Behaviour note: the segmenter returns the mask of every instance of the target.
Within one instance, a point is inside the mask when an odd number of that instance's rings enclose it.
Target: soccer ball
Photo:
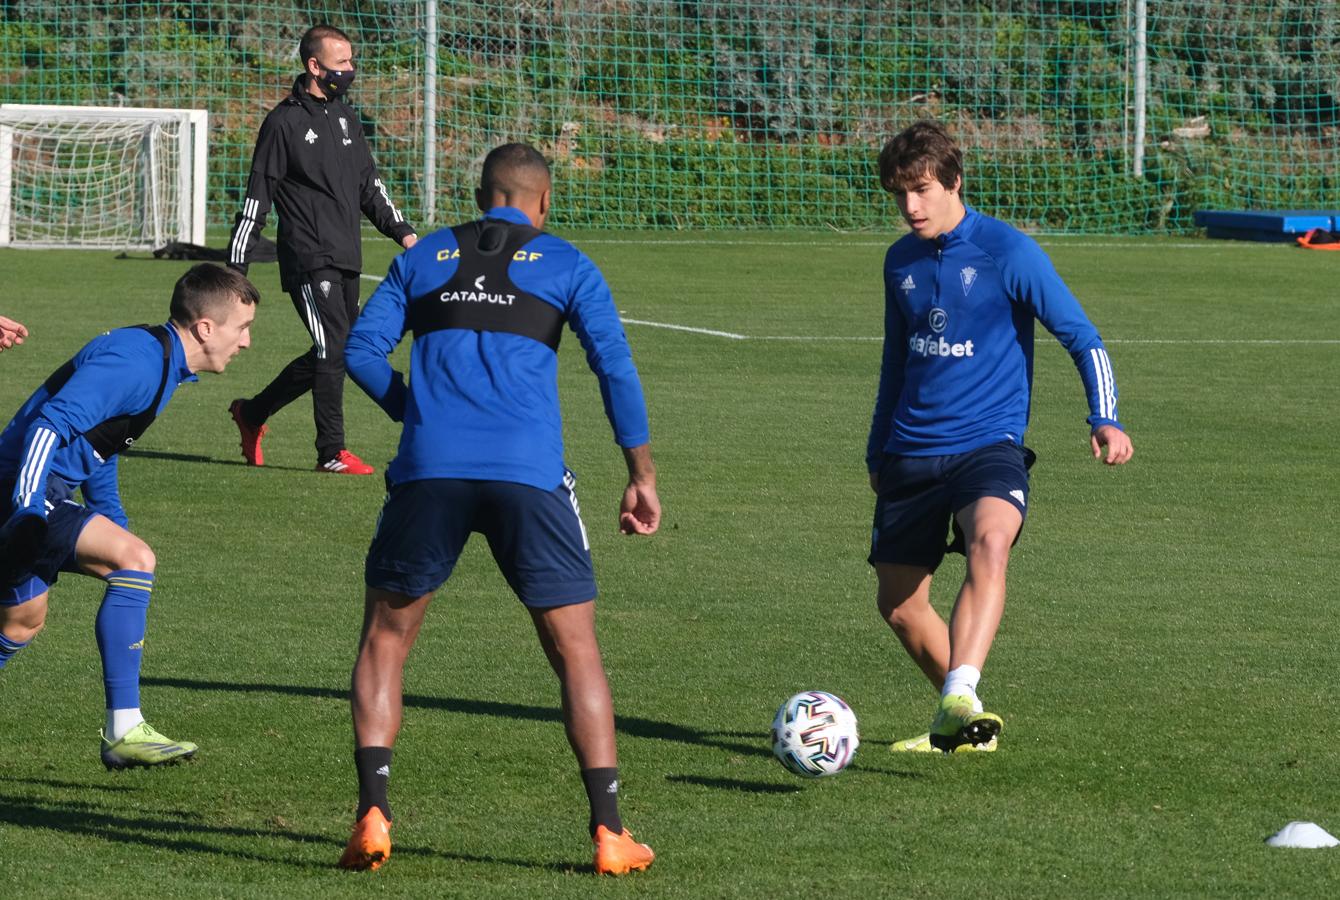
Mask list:
[[[838,774],[849,764],[859,744],[857,720],[853,711],[840,697],[823,691],[806,691],[790,697],[777,711],[771,730],[773,752],[784,767],[799,776],[813,778]]]

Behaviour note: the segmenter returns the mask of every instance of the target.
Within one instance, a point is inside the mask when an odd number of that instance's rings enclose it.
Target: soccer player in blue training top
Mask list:
[[[572,473],[565,468],[557,384],[557,347],[565,321],[575,332],[600,383],[602,399],[630,474],[618,517],[623,533],[649,535],[659,528],[660,512],[642,387],[610,292],[597,267],[572,245],[541,230],[551,207],[549,166],[539,152],[523,144],[506,144],[487,154],[475,199],[485,218],[433,233],[396,259],[353,329],[346,354],[349,374],[403,429],[398,453],[387,469],[388,496],[367,556],[365,620],[351,685],[359,800],[353,833],[339,865],[354,869],[376,869],[390,853],[387,788],[393,744],[401,723],[403,667],[433,593],[447,580],[470,533],[482,533],[509,585],[529,611],[543,648],[560,682],[564,722],[590,803],[595,872],[614,875],[647,868],[655,855],[623,828],[617,805],[618,776],[612,703],[594,628],[595,584],[586,530],[580,517]],[[386,360],[407,332],[413,337],[409,385]]]
[[[940,124],[922,120],[891,139],[878,157],[881,184],[894,198],[912,232],[891,245],[885,259],[885,338],[881,371],[867,451],[870,484],[877,496],[869,561],[877,571],[879,610],[920,669],[942,693],[928,733],[894,744],[894,751],[994,750],[1003,721],[983,708],[975,690],[1003,612],[1009,553],[1023,526],[1033,454],[1022,443],[1028,420],[1032,380],[1034,319],[1040,320],[1071,354],[1088,397],[1091,452],[1110,466],[1128,462],[1134,449],[1118,420],[1113,370],[1098,333],[1037,243],[1019,231],[964,205],[962,153]],[[966,576],[947,625],[929,603],[932,575],[949,549],[966,554]],[[951,523],[956,540],[946,548]]]
[[[248,343],[259,294],[243,275],[219,266],[200,264],[187,271],[176,283],[170,303],[170,319],[163,325],[120,328],[94,338],[35,390],[0,434],[0,653],[0,669],[33,638],[45,623],[49,588],[62,570],[101,578],[108,584],[94,626],[102,661],[106,702],[106,724],[102,734],[101,759],[108,768],[159,765],[194,756],[196,744],[169,740],[145,722],[140,710],[139,677],[150,596],[154,584],[155,554],[145,542],[127,530],[128,520],[119,495],[116,454],[133,444],[165,408],[180,383],[195,380],[197,371],[221,372]],[[81,489],[85,506],[73,500],[75,489]]]

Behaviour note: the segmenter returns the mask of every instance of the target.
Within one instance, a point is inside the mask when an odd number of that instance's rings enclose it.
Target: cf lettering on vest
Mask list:
[[[494,219],[485,219],[452,228],[458,244],[458,250],[438,252],[438,261],[459,258],[457,269],[445,284],[412,299],[407,316],[407,327],[416,337],[439,330],[454,329],[510,333],[531,338],[557,351],[565,318],[564,313],[552,304],[521,289],[512,281],[508,270],[513,261],[534,261],[543,255],[521,248],[542,233],[533,227]]]

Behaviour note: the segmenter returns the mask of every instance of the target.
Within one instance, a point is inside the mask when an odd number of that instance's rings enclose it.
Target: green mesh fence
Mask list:
[[[413,221],[443,223],[473,215],[470,187],[486,149],[507,139],[533,142],[553,161],[557,178],[556,225],[607,227],[887,227],[893,210],[874,177],[877,150],[888,136],[919,117],[945,120],[967,150],[967,197],[976,207],[1033,229],[1067,232],[1153,233],[1189,230],[1197,208],[1321,208],[1335,203],[1340,75],[1340,3],[1311,0],[1147,0],[1143,104],[1137,72],[1137,0],[704,0],[695,3],[634,0],[443,0],[319,3],[266,0],[203,2],[78,2],[74,0],[10,0],[0,13],[0,102],[192,107],[211,113],[209,217],[215,224],[231,220],[245,185],[254,135],[263,114],[287,92],[297,71],[296,40],[309,23],[329,20],[354,36],[360,75],[353,92],[387,183]],[[427,87],[429,29],[435,30],[434,85]],[[1136,153],[1137,113],[1142,106],[1145,140]]]

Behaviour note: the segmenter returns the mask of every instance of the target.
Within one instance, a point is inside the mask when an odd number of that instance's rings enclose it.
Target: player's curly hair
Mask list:
[[[233,303],[239,301],[247,306],[260,303],[259,292],[246,276],[235,270],[208,263],[200,263],[190,268],[176,282],[170,303],[170,318],[177,323],[186,327],[206,317],[220,322],[226,319]]]
[[[929,173],[947,189],[952,189],[963,175],[962,152],[941,123],[931,120],[922,120],[916,122],[886,142],[879,156],[879,174],[882,187],[890,193],[907,188]]]

